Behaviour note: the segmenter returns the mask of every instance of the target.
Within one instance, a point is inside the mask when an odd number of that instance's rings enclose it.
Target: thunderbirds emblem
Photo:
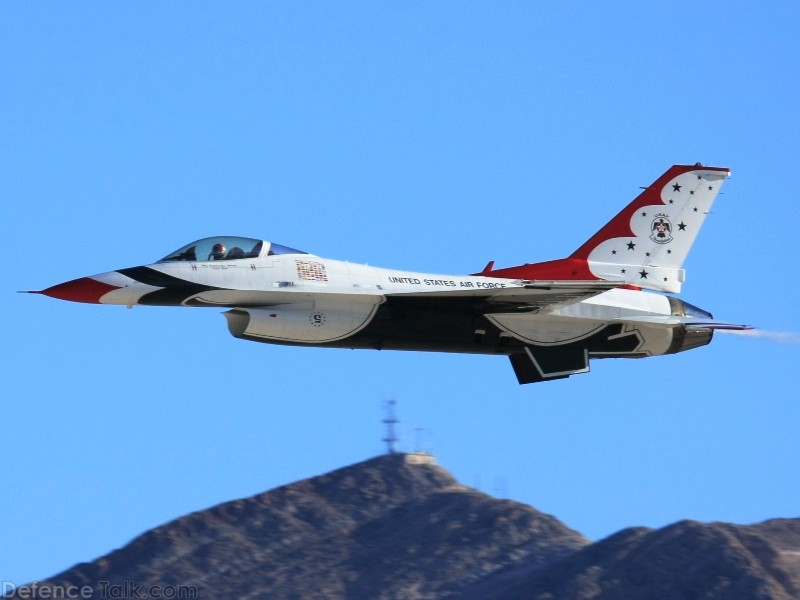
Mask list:
[[[657,214],[652,222],[650,239],[659,244],[665,244],[671,242],[673,238],[671,234],[672,230],[672,225],[666,215],[662,214]]]

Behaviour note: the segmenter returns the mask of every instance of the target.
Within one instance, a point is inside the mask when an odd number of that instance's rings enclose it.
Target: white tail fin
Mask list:
[[[590,271],[596,277],[665,292],[679,292],[685,277],[682,265],[715,199],[724,180],[731,172],[725,168],[674,165],[596,234],[568,258],[585,260]]]

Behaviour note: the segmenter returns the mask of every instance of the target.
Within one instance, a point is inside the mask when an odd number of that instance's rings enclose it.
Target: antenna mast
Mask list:
[[[386,404],[386,412],[387,416],[382,421],[386,426],[386,436],[382,439],[387,445],[387,454],[395,454],[397,451],[396,447],[398,439],[397,439],[395,431],[395,424],[399,422],[395,415],[394,408],[396,404],[396,400],[389,400]]]

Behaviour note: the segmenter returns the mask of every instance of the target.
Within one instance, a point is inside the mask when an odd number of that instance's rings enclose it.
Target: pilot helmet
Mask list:
[[[225,246],[221,243],[217,243],[213,246],[211,254],[214,259],[218,259],[223,258],[226,252]]]

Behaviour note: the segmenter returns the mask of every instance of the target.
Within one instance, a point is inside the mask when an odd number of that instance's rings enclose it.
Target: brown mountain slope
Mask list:
[[[93,562],[81,564],[39,585],[34,596],[23,586],[16,597],[54,597],[68,589],[94,592],[70,597],[121,598],[170,597],[261,599],[315,598],[328,599],[632,600],[657,598],[661,600],[800,600],[800,519],[778,519],[750,526],[684,521],[658,530],[632,527],[594,544],[552,517],[520,503],[493,498],[459,484],[449,473],[417,455],[387,455],[251,497],[193,513],[143,534],[123,548]]]
[[[115,592],[145,593],[151,585],[195,586],[200,598],[433,598],[447,596],[510,566],[524,564],[527,572],[538,570],[588,544],[587,540],[552,517],[515,501],[497,500],[459,484],[448,472],[432,464],[408,464],[416,457],[401,454],[383,456],[327,474],[185,516],[139,536],[127,546],[89,564],[81,564],[49,580],[49,584],[95,587],[97,598],[102,597],[104,580],[107,586],[134,582],[142,588],[115,588]]]
[[[787,519],[750,526],[683,521],[661,529],[630,528],[574,553],[543,573],[520,575],[502,589],[485,580],[481,589],[470,590],[470,598],[479,591],[483,599],[569,600],[636,600],[640,599],[679,600],[699,599],[730,600],[756,599],[789,600],[800,598],[800,577],[797,570],[797,556],[800,552],[800,520]]]

